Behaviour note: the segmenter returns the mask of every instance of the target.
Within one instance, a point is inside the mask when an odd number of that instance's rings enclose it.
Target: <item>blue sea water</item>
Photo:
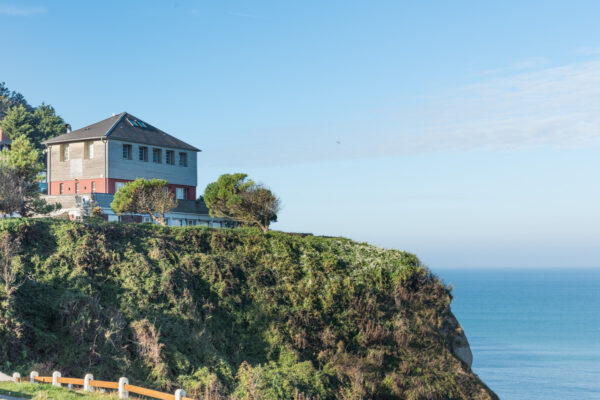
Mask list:
[[[477,270],[473,269],[433,271],[446,283],[454,285],[452,310],[464,329],[471,346],[474,358],[472,369],[502,400],[569,400],[600,399],[600,268],[594,269]]]

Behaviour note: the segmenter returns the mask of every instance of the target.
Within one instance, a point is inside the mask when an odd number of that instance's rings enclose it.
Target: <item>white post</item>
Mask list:
[[[14,382],[18,382],[18,379],[21,377],[19,372],[14,372],[12,376],[12,381]]]
[[[175,400],[182,400],[182,398],[186,396],[186,394],[185,390],[181,389],[177,389],[175,392]]]
[[[67,390],[72,390],[73,386],[70,382],[67,387],[69,389]]]
[[[30,381],[31,383],[35,383],[35,378],[39,377],[39,373],[36,371],[31,371],[30,376]]]
[[[125,388],[125,385],[128,385],[129,383],[128,379],[126,377],[122,377],[119,379],[118,386],[118,393],[119,399],[127,399],[128,397],[128,392]]]
[[[94,379],[93,375],[91,374],[86,374],[84,378],[84,391],[87,392],[91,392],[93,391],[93,387],[91,386],[90,381]]]
[[[55,386],[59,387],[62,385],[58,382],[58,378],[61,377],[61,373],[58,371],[54,371],[52,375],[52,385]]]

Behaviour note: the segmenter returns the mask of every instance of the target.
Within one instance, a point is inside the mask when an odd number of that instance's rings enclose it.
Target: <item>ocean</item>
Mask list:
[[[510,269],[498,270],[474,269],[452,270],[442,269],[433,271],[447,284],[453,284],[452,310],[464,329],[471,346],[474,358],[472,369],[502,400],[569,400],[600,399],[600,268],[594,269]]]

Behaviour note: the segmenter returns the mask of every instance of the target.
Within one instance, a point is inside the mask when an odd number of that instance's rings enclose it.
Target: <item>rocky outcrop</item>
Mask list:
[[[469,343],[463,330],[454,315],[451,313],[447,317],[442,332],[449,340],[450,349],[455,356],[469,366],[469,369],[472,366],[473,358]]]

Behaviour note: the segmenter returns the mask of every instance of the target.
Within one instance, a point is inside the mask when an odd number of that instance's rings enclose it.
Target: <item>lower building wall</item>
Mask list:
[[[101,178],[95,179],[87,179],[67,181],[62,181],[50,182],[48,185],[48,195],[54,195],[67,194],[71,195],[76,194],[76,184],[79,183],[79,193],[92,193],[92,182],[96,183],[95,184],[95,193],[107,193],[105,186],[105,179]],[[63,186],[63,193],[61,193],[60,189],[61,183]]]
[[[67,194],[72,195],[78,193],[104,193],[115,194],[117,183],[126,183],[131,181],[127,180],[112,178],[105,179],[103,178],[97,178],[95,179],[87,179],[67,181],[61,181],[51,182],[48,186],[48,195],[54,195]],[[186,189],[188,200],[196,200],[196,186],[177,185],[169,184],[168,186],[170,193],[175,193],[177,188],[182,188]],[[95,184],[95,191],[92,191],[93,181]],[[79,192],[77,192],[76,184],[79,183]],[[61,183],[63,186],[63,191],[61,194]]]

